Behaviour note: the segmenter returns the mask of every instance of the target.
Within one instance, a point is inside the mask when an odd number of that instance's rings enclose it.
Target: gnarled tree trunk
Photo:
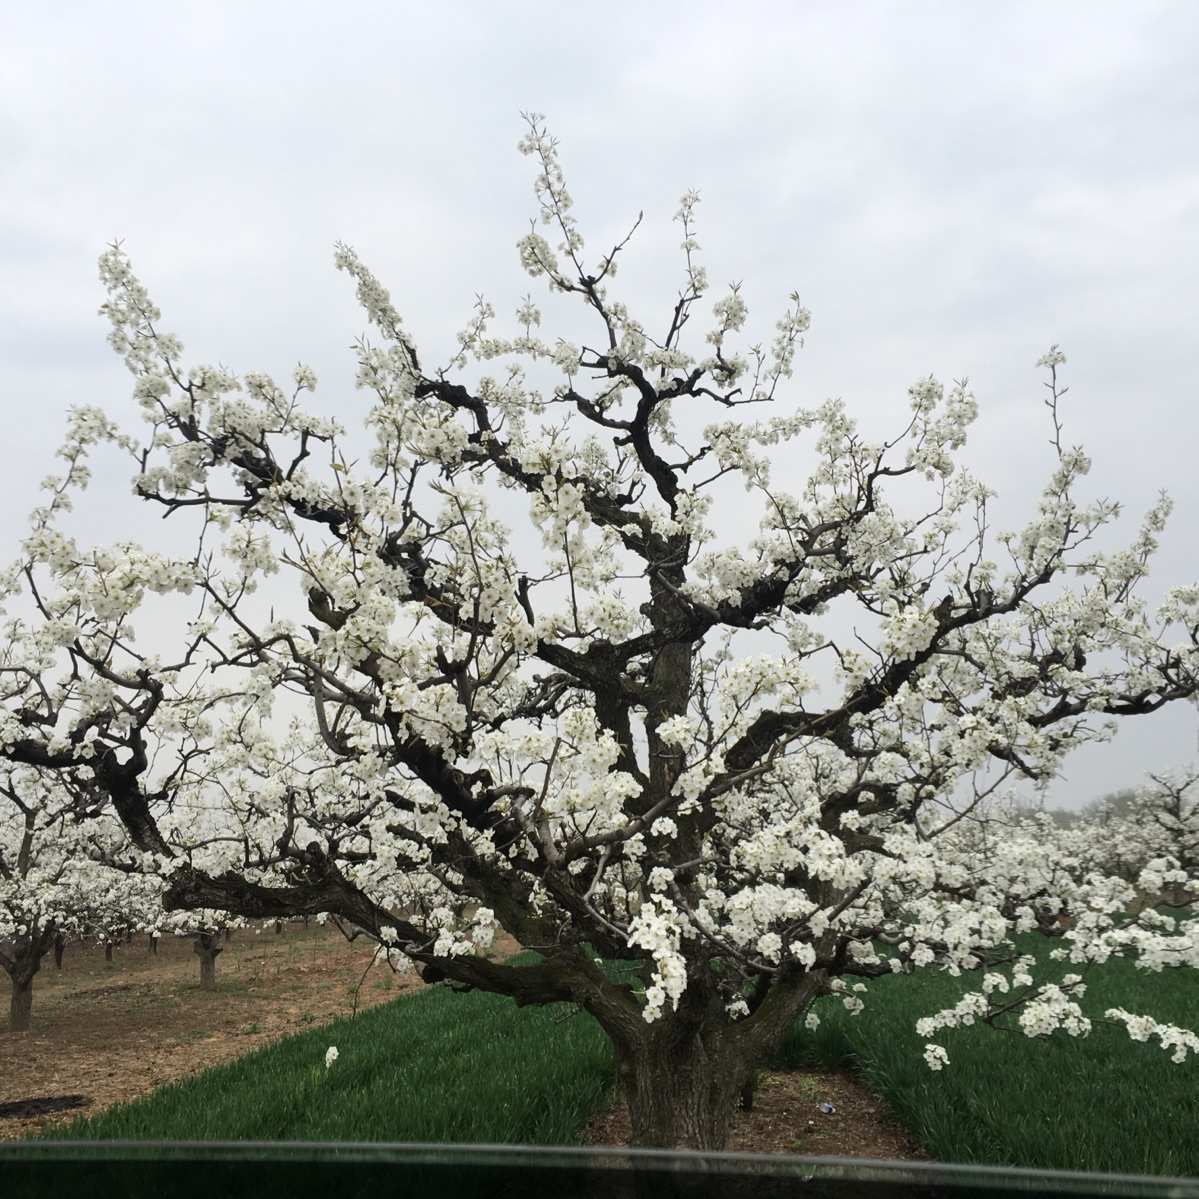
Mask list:
[[[653,1023],[636,1028],[624,1022],[608,1029],[616,1051],[618,1085],[630,1113],[633,1146],[719,1151],[725,1148],[736,1110],[751,1106],[757,1069],[776,1048],[793,1021],[800,1016],[824,985],[816,977],[806,976],[765,987],[746,1018],[730,1022],[721,999],[701,981],[691,982],[676,1013],[667,1008]]]
[[[618,1050],[618,1081],[630,1115],[634,1146],[718,1150],[725,1146],[748,1066],[734,1046],[702,1033],[683,1041],[667,1036],[653,1037],[631,1054]]]
[[[199,956],[200,964],[200,988],[209,991],[216,989],[216,958],[222,950],[218,934],[212,933],[201,933],[196,936],[194,943],[194,951]]]

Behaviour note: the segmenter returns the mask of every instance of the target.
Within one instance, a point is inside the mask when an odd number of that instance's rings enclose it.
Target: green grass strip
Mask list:
[[[1073,1039],[1062,1033],[1039,1040],[979,1025],[941,1032],[933,1039],[946,1047],[952,1064],[938,1074],[928,1070],[922,1056],[925,1040],[913,1030],[917,1018],[951,1005],[978,982],[925,971],[912,976],[887,978],[872,983],[865,1011],[855,1018],[838,1002],[822,999],[816,1009],[823,1023],[814,1033],[796,1025],[774,1062],[779,1069],[809,1065],[856,1070],[871,1089],[886,1099],[906,1128],[939,1161],[1199,1177],[1199,1062],[1193,1057],[1178,1065],[1155,1043],[1134,1043],[1123,1029],[1098,1024],[1087,1038]],[[1121,959],[1088,970],[1086,1012],[1120,1007],[1193,1029],[1199,1022],[1199,972],[1181,967],[1150,974]],[[1020,939],[1022,952],[1038,952],[1050,976],[1082,971],[1077,966],[1048,962],[1044,940]]]
[[[322,1027],[301,1033],[92,1117],[57,1127],[46,1135],[57,1139],[316,1140],[576,1144],[585,1121],[610,1096],[614,1069],[609,1042],[591,1017],[566,1005],[518,1008],[509,998],[478,992],[458,994],[440,984]],[[339,1048],[338,1060],[327,1070],[323,1059],[330,1044]],[[514,965],[536,957],[522,954]]]

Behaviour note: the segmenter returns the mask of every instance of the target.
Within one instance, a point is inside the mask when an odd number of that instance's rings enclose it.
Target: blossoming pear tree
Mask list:
[[[1157,903],[1184,909],[1199,900],[1199,766],[1192,764],[1182,768],[1149,772],[1147,782],[1118,804],[1101,804],[1090,816],[1098,864],[1109,873],[1143,873],[1143,894]]]
[[[90,698],[45,765],[91,772],[153,870],[168,873],[167,904],[265,919],[324,912],[375,937],[396,967],[412,962],[428,980],[586,1009],[610,1036],[637,1145],[722,1147],[742,1088],[791,1025],[830,993],[857,1011],[876,976],[939,968],[963,977],[965,1011],[929,1015],[924,1029],[1029,1010],[1028,1035],[1086,1031],[1081,990],[1043,982],[1010,948],[1015,932],[1043,931],[1081,962],[1117,955],[1194,967],[1199,957],[1194,933],[1127,916],[1118,880],[1057,870],[1032,836],[1015,837],[987,871],[954,840],[962,815],[1005,779],[1046,780],[1076,746],[1110,736],[1115,718],[1148,714],[1195,693],[1199,679],[1199,586],[1172,589],[1155,612],[1137,595],[1170,507],[1156,502],[1125,549],[1098,549],[1118,505],[1082,496],[1090,459],[1064,439],[1060,350],[1046,354],[1049,451],[1033,520],[1013,533],[993,531],[993,493],[956,461],[978,409],[967,383],[922,378],[908,388],[906,413],[886,436],[860,428],[840,399],[798,408],[783,398],[810,316],[794,292],[769,345],[740,343],[749,313],[739,285],[717,299],[702,338],[691,337],[710,289],[696,237],[697,193],[682,198],[682,287],[659,323],[633,314],[613,289],[630,238],[589,260],[552,139],[535,113],[519,149],[534,161],[541,222],[517,243],[522,267],[590,326],[575,342],[541,336],[542,311],[526,298],[511,336],[492,332],[495,310],[482,298],[444,361],[408,331],[388,291],[349,246],[335,252],[379,338],[358,342],[358,382],[373,402],[364,429],[351,433],[310,405],[317,379],[302,365],[286,388],[266,374],[188,364],[119,244],[100,259],[113,347],[125,358],[148,431],[137,441],[98,410],[77,411],[64,455],[73,462],[103,440],[133,453],[136,493],[194,548],[170,562],[132,544],[103,553],[67,547],[55,516],[26,545],[46,580],[46,613]],[[159,823],[181,785],[223,805],[242,838],[181,853]],[[197,604],[165,658],[138,652],[125,625],[155,591]],[[491,961],[483,953],[497,925],[542,956],[533,966]],[[1152,1025],[1175,1054],[1197,1048],[1191,1033]],[[5,754],[24,752],[10,714]],[[930,1041],[929,1065],[943,1067],[947,1053]],[[145,745],[171,746],[158,768]],[[529,523],[500,520],[520,503]],[[1055,915],[1087,913],[1066,931]]]
[[[57,821],[47,801],[47,791],[35,777],[28,782],[10,769],[0,787],[0,965],[10,978],[11,992],[8,1028],[15,1032],[30,1028],[34,979],[45,956],[69,929],[74,905],[60,901],[71,892],[70,880],[63,882],[71,867],[71,858],[45,852],[50,845],[57,849],[61,841],[54,828]]]
[[[72,492],[88,482],[87,445],[100,434],[129,447],[110,424],[93,430],[90,414],[74,418],[62,455],[69,465],[64,475],[47,480],[49,502],[33,511],[25,558],[0,573],[0,697],[0,741],[4,768],[0,794],[0,963],[11,978],[10,1028],[19,1031],[30,1027],[34,978],[52,947],[59,953],[65,937],[91,938],[128,912],[161,909],[161,892],[148,877],[126,875],[110,867],[116,855],[130,847],[130,837],[112,809],[113,796],[123,794],[118,777],[128,773],[114,758],[104,756],[93,773],[97,746],[125,744],[109,730],[125,721],[127,734],[147,720],[119,701],[109,677],[113,651],[103,649],[103,636],[81,636],[75,619],[96,620],[82,613],[91,598],[88,589],[52,580],[56,598],[47,602],[39,592],[34,568],[70,560],[75,547],[55,530],[55,521],[70,508]],[[113,784],[106,789],[94,785],[101,775]]]
[[[247,836],[236,820],[236,808],[224,802],[225,791],[212,786],[207,795],[191,778],[192,785],[178,787],[168,806],[161,810],[155,824],[172,852],[170,856],[142,857],[141,872],[156,878],[160,887],[152,911],[142,919],[141,928],[155,937],[168,935],[190,939],[199,966],[199,985],[202,990],[216,990],[217,960],[224,949],[226,936],[232,931],[249,923],[235,913],[200,908],[172,909],[165,906],[162,898],[172,872],[182,863],[221,873],[244,863]]]
[[[238,839],[223,807],[215,815],[202,796],[205,764],[211,749],[203,714],[213,698],[205,693],[175,694],[162,682],[156,660],[128,653],[134,633],[129,621],[148,587],[165,594],[186,589],[193,569],[125,545],[86,552],[55,527],[88,477],[87,446],[98,436],[132,447],[93,411],[75,415],[62,455],[68,471],[45,481],[50,501],[34,510],[22,558],[0,577],[0,605],[8,616],[0,640],[0,674],[4,703],[0,708],[0,757],[9,767],[0,798],[5,834],[0,868],[9,914],[8,968],[13,980],[13,1027],[28,1027],[32,979],[47,949],[68,936],[112,946],[135,932],[191,936],[199,959],[201,987],[214,987],[220,930],[239,921],[223,912],[166,911],[161,898],[167,881],[154,865]],[[136,816],[140,804],[156,803],[155,837],[165,838],[170,856],[154,859],[141,850]],[[142,782],[153,754],[159,791],[147,796]]]
[[[62,938],[92,939],[119,920],[126,924],[162,911],[162,882],[141,872],[125,873],[110,864],[130,844],[125,830],[111,814],[81,812],[53,773],[19,766],[0,769],[0,963],[10,980],[9,1031],[24,1031],[31,1028],[34,980],[44,959]]]

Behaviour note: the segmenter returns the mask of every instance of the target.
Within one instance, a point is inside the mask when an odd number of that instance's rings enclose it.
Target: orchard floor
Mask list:
[[[423,985],[415,974],[397,975],[376,962],[359,986],[374,950],[364,937],[349,943],[333,926],[296,924],[285,925],[282,933],[238,929],[217,959],[217,990],[208,992],[199,989],[199,964],[189,939],[162,938],[157,954],[150,954],[145,937],[117,947],[109,964],[102,948],[68,944],[60,972],[49,955],[34,982],[33,1029],[13,1034],[0,1026],[0,1107],[27,1100],[80,1094],[88,1099],[84,1106],[49,1116],[0,1118],[0,1139],[25,1139],[49,1124],[99,1112],[170,1082],[237,1057],[274,1040],[352,1013],[355,988],[360,1011]],[[506,955],[519,949],[509,938],[497,938],[495,953]]]
[[[30,1100],[84,1095],[84,1106],[52,1114],[0,1116],[0,1139],[27,1139],[52,1124],[95,1113],[231,1059],[275,1040],[351,1013],[356,992],[360,1011],[424,985],[415,974],[397,975],[377,963],[362,979],[374,951],[365,938],[349,943],[333,927],[286,925],[283,932],[237,930],[217,960],[217,990],[208,993],[198,988],[199,964],[188,939],[164,938],[153,956],[142,938],[116,948],[109,964],[101,948],[68,945],[61,972],[49,957],[34,983],[33,1029],[27,1033],[0,1032],[0,1108]],[[729,1148],[733,1152],[776,1152],[912,1160],[926,1157],[890,1117],[883,1103],[857,1081],[845,1075],[806,1070],[762,1073],[752,1112],[737,1112]],[[594,1145],[627,1145],[630,1129],[627,1113],[621,1103],[595,1116],[585,1128],[584,1142]],[[508,937],[500,937],[491,953],[502,958],[519,949]],[[832,1104],[834,1112],[821,1112],[821,1103]]]

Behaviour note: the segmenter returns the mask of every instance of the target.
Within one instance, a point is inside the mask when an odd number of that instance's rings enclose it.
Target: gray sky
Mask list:
[[[13,556],[71,403],[97,403],[135,423],[127,370],[106,344],[95,258],[119,236],[193,364],[216,362],[286,378],[297,359],[314,366],[321,383],[313,406],[353,420],[353,341],[365,328],[348,279],[332,269],[332,242],[348,240],[390,289],[426,360],[445,362],[480,290],[497,306],[499,333],[522,294],[544,295],[518,268],[515,245],[535,211],[532,164],[517,153],[522,107],[548,114],[592,259],[612,245],[645,210],[614,291],[653,328],[664,324],[682,278],[675,210],[685,188],[699,188],[698,236],[714,287],[739,278],[750,309],[747,341],[768,340],[793,288],[814,314],[786,403],[844,397],[871,437],[902,426],[908,385],[931,371],[946,383],[967,375],[983,410],[964,460],[1001,493],[1000,525],[1016,524],[1051,465],[1037,358],[1054,341],[1067,352],[1066,434],[1093,455],[1090,491],[1126,502],[1125,535],[1164,485],[1177,502],[1147,597],[1198,577],[1199,344],[1193,330],[1199,290],[1199,11],[1196,3],[920,4],[511,4],[209,3],[7,6],[0,20],[0,393],[6,406],[3,559]],[[1197,714],[1187,706],[1127,725],[1115,743],[1076,756],[1052,799],[1076,803],[1196,754]],[[81,530],[97,540],[141,534],[124,464],[102,459]]]

